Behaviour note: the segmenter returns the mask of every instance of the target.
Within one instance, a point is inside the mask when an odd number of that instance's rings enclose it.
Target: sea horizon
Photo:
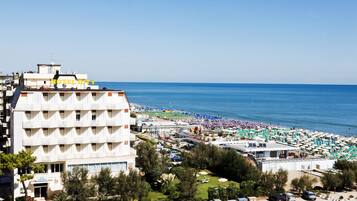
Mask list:
[[[168,81],[95,81],[95,83],[114,83],[112,82],[121,83],[141,83],[143,84],[148,83],[166,84],[164,83],[173,84],[229,84],[236,85],[234,84],[241,85],[239,84],[246,85],[314,85],[325,86],[323,85],[330,86],[348,86],[357,87],[357,83],[355,84],[334,83],[278,83],[250,82],[192,82]]]
[[[239,83],[178,83],[156,82],[97,82],[102,87],[117,89],[122,89],[126,91],[130,102],[156,108],[163,108],[179,110],[196,113],[215,115],[225,118],[259,122],[273,125],[281,127],[300,128],[308,130],[325,132],[348,136],[357,136],[357,89],[355,85],[299,84],[261,84]]]

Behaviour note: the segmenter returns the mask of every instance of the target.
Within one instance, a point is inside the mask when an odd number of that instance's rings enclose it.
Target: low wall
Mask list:
[[[311,170],[315,169],[326,170],[333,168],[333,166],[335,162],[335,160],[325,159],[283,159],[279,160],[275,160],[257,161],[258,165],[258,166],[263,172],[268,171],[276,172],[280,169],[291,171]]]

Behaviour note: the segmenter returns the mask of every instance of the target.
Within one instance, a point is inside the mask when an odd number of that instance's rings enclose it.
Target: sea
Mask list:
[[[152,107],[179,110],[203,114],[215,115],[224,118],[261,122],[276,126],[307,129],[349,136],[357,136],[357,85],[326,85],[280,84],[237,84],[215,83],[156,83],[112,82],[99,82],[98,85],[102,87],[125,90],[130,102]]]

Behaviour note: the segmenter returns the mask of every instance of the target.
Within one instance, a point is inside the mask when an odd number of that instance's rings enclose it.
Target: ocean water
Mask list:
[[[227,84],[205,83],[130,83],[108,82],[100,82],[99,86],[116,89],[122,89],[126,91],[130,102],[136,103],[159,108],[167,108],[216,115],[227,118],[257,121],[280,126],[310,129],[345,135],[352,135],[357,136],[357,85],[297,85],[275,84]]]

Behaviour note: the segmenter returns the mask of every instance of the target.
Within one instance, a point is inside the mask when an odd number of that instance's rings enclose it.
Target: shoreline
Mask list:
[[[335,133],[327,131],[316,130],[300,127],[292,127],[271,123],[267,123],[263,121],[250,120],[239,118],[235,118],[225,117],[217,115],[207,114],[196,112],[192,112],[181,110],[180,110],[173,108],[160,108],[134,103],[130,103],[130,105],[137,106],[146,109],[154,111],[170,110],[174,112],[177,112],[189,115],[190,116],[197,118],[197,116],[208,117],[212,117],[218,119],[226,120],[229,121],[233,121],[248,122],[253,124],[262,125],[269,127],[275,128],[288,129],[303,130],[307,132],[318,132],[327,134],[331,135],[335,135],[340,137],[351,138],[357,138],[357,133],[349,135],[350,134]]]
[[[188,123],[191,125],[198,125],[209,131],[213,131],[220,130],[220,132],[228,133],[230,137],[223,140],[244,139],[272,141],[283,144],[296,147],[312,156],[322,158],[336,159],[357,160],[357,136],[347,136],[326,132],[317,131],[301,128],[291,128],[254,121],[226,118],[214,115],[203,114],[172,109],[151,107],[134,103],[130,105],[140,109],[142,113],[149,112],[168,114],[178,113],[186,116],[187,120],[179,120]],[[173,121],[177,123],[178,119],[163,118],[165,119]]]

